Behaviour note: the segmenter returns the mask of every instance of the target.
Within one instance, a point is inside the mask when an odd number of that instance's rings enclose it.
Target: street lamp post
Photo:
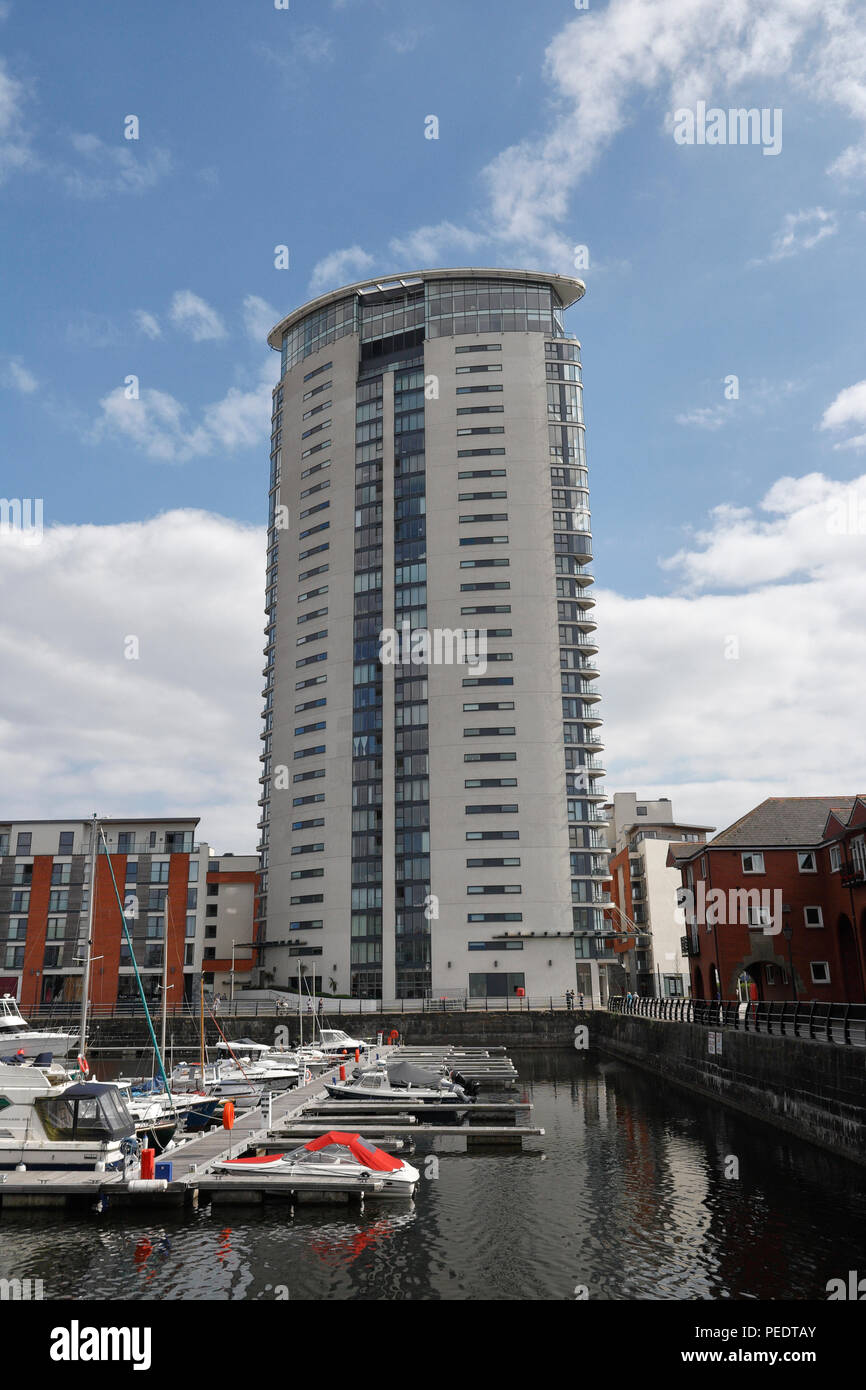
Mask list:
[[[782,927],[782,933],[786,940],[788,945],[788,951],[789,967],[791,979],[792,995],[792,999],[796,1002],[798,998],[795,973],[793,965],[791,944],[793,935],[793,926],[789,923]]]
[[[234,1001],[235,971],[235,940],[232,940],[231,970],[230,975],[230,999],[233,1004]]]

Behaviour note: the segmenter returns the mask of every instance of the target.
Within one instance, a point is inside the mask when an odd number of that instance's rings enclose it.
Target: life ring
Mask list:
[[[89,1075],[90,1071],[89,1065],[86,1058],[83,1054],[79,1054],[77,1058],[78,1069],[85,1075]]]

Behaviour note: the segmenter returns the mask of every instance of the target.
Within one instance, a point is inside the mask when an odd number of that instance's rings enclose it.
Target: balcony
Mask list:
[[[108,854],[113,855],[169,854],[176,853],[197,854],[203,847],[197,843],[177,845],[163,839],[162,843],[150,844],[149,840],[136,840],[125,843],[122,847],[118,845],[116,838],[108,837]],[[100,836],[98,847],[98,854],[103,855],[107,852]],[[89,853],[88,845],[84,845],[80,852]]]
[[[596,679],[600,674],[599,670],[595,662],[590,657],[579,655],[576,662],[567,663],[563,661],[562,652],[575,649],[570,645],[566,647],[561,646],[560,666],[562,670],[578,671],[583,673],[590,679]]]
[[[585,748],[602,750],[604,746],[603,742],[599,736],[589,733],[586,729],[573,725],[567,726],[575,730],[574,737],[563,740],[566,747],[581,749]]]
[[[566,767],[566,771],[570,773],[579,773],[586,770],[591,778],[605,777],[607,769],[601,765],[597,758],[594,762],[586,763],[581,767]],[[591,787],[588,791],[595,791],[599,788]],[[570,752],[568,747],[565,752]]]
[[[862,886],[866,881],[866,870],[859,864],[848,861],[842,865],[840,876],[840,880],[841,886],[854,888]]]

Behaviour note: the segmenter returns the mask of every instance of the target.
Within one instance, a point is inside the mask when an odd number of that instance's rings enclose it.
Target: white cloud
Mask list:
[[[36,390],[39,383],[33,374],[16,359],[10,359],[6,364],[0,375],[0,380],[5,387],[15,390],[23,394],[30,394]]]
[[[4,683],[0,703],[0,755],[5,815],[33,817],[84,816],[97,806],[103,814],[202,814],[199,835],[220,849],[251,852],[256,842],[259,729],[264,531],[198,511],[177,510],[142,523],[48,527],[39,545],[8,532],[0,541],[0,583],[5,601],[0,617],[0,665],[16,671],[16,681]],[[140,660],[124,660],[124,639],[132,634],[139,638]]]
[[[0,183],[13,172],[33,167],[37,163],[31,147],[31,137],[24,125],[24,107],[27,93],[24,84],[9,73],[4,60],[0,59]]]
[[[209,455],[220,449],[231,452],[260,445],[268,438],[271,396],[275,373],[273,362],[265,358],[259,373],[258,384],[249,388],[231,386],[221,399],[204,407],[198,421],[193,420],[187,407],[169,393],[149,388],[143,389],[139,399],[128,399],[124,387],[117,387],[100,401],[100,416],[84,433],[88,443],[99,443],[112,439],[122,439],[133,445],[148,457],[160,462],[181,463],[193,458]]]
[[[490,239],[484,234],[445,221],[441,223],[418,228],[403,238],[393,238],[388,246],[393,255],[403,257],[407,268],[424,269],[440,262],[447,248],[473,253]]]
[[[721,428],[730,418],[730,406],[718,404],[711,407],[699,407],[675,416],[675,422],[681,426],[698,428],[713,431]]]
[[[675,422],[681,426],[714,431],[743,418],[750,419],[763,414],[803,389],[804,382],[792,379],[777,381],[764,379],[744,380],[737,384],[738,396],[732,399],[727,397],[711,406],[696,407],[675,415]],[[717,391],[728,390],[729,378],[720,378],[716,386]]]
[[[66,188],[72,195],[82,198],[99,198],[118,193],[141,194],[151,189],[172,169],[171,155],[164,149],[151,147],[139,148],[139,141],[126,141],[121,137],[116,144],[108,144],[95,134],[75,133],[69,137],[74,151],[82,158],[81,167],[64,170],[62,175]]]
[[[866,634],[866,477],[845,485],[816,474],[777,481],[759,506],[773,517],[767,522],[742,509],[717,508],[711,526],[672,562],[693,588],[688,594],[627,599],[604,590],[599,593],[599,662],[603,678],[607,782],[610,787],[672,797],[675,813],[722,828],[768,795],[824,795],[859,791],[866,758],[866,731],[862,719],[862,655]]]
[[[243,302],[243,316],[245,332],[254,342],[260,346],[266,342],[267,335],[283,315],[266,301],[259,296],[247,295]]]
[[[611,142],[646,108],[647,98],[666,102],[669,112],[700,99],[720,100],[765,87],[768,106],[779,106],[782,83],[821,105],[833,106],[862,124],[866,121],[866,24],[860,0],[765,0],[759,11],[745,0],[720,5],[717,0],[611,0],[607,6],[576,15],[554,36],[545,53],[545,71],[553,117],[544,133],[502,150],[480,174],[488,205],[473,219],[478,233],[507,249],[512,260],[544,260],[550,269],[572,270],[574,237],[567,229],[572,193]],[[846,150],[831,168],[847,177],[866,172],[866,144],[858,143]],[[816,240],[831,233],[819,227]]]
[[[162,337],[162,331],[158,319],[152,314],[144,310],[136,310],[134,316],[135,322],[140,331],[153,340]]]
[[[744,590],[771,583],[790,582],[805,576],[817,579],[830,573],[854,577],[866,558],[866,525],[862,534],[840,534],[839,518],[845,518],[862,493],[866,478],[844,483],[834,481],[817,472],[799,477],[779,478],[760,501],[756,510],[722,504],[712,510],[710,527],[695,534],[692,546],[661,562],[664,568],[679,572],[686,587],[691,590],[719,588]]]
[[[74,319],[69,321],[66,326],[66,340],[75,346],[83,346],[101,348],[116,345],[120,340],[120,334],[115,322],[107,315],[84,310]]]
[[[841,391],[822,415],[821,430],[837,431],[852,427],[866,427],[866,379]],[[866,433],[860,433],[836,444],[836,449],[866,449]]]
[[[371,268],[375,259],[356,244],[331,253],[318,262],[314,267],[310,278],[309,289],[312,294],[338,287],[349,282],[351,277]]]
[[[785,259],[810,249],[826,238],[838,233],[838,222],[835,213],[819,207],[811,209],[785,215],[782,226],[773,238],[770,251],[766,257],[749,261],[752,267]]]
[[[220,315],[205,301],[190,290],[185,290],[174,293],[168,315],[178,329],[187,334],[196,342],[220,339],[226,337],[226,330]]]
[[[429,31],[426,29],[410,28],[400,31],[396,31],[386,34],[386,41],[391,48],[400,55],[406,54],[415,50],[421,41]]]
[[[299,83],[308,69],[331,63],[334,58],[334,43],[332,37],[324,30],[314,26],[301,30],[293,29],[287,46],[282,49],[261,41],[252,43],[252,51],[281,72],[285,81],[294,85]]]

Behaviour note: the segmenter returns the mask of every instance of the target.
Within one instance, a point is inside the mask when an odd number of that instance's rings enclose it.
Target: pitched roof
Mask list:
[[[816,797],[778,797],[768,798],[709,842],[710,848],[792,846],[817,844],[822,840],[828,817],[832,812],[838,812],[847,818],[857,798],[853,795]]]

